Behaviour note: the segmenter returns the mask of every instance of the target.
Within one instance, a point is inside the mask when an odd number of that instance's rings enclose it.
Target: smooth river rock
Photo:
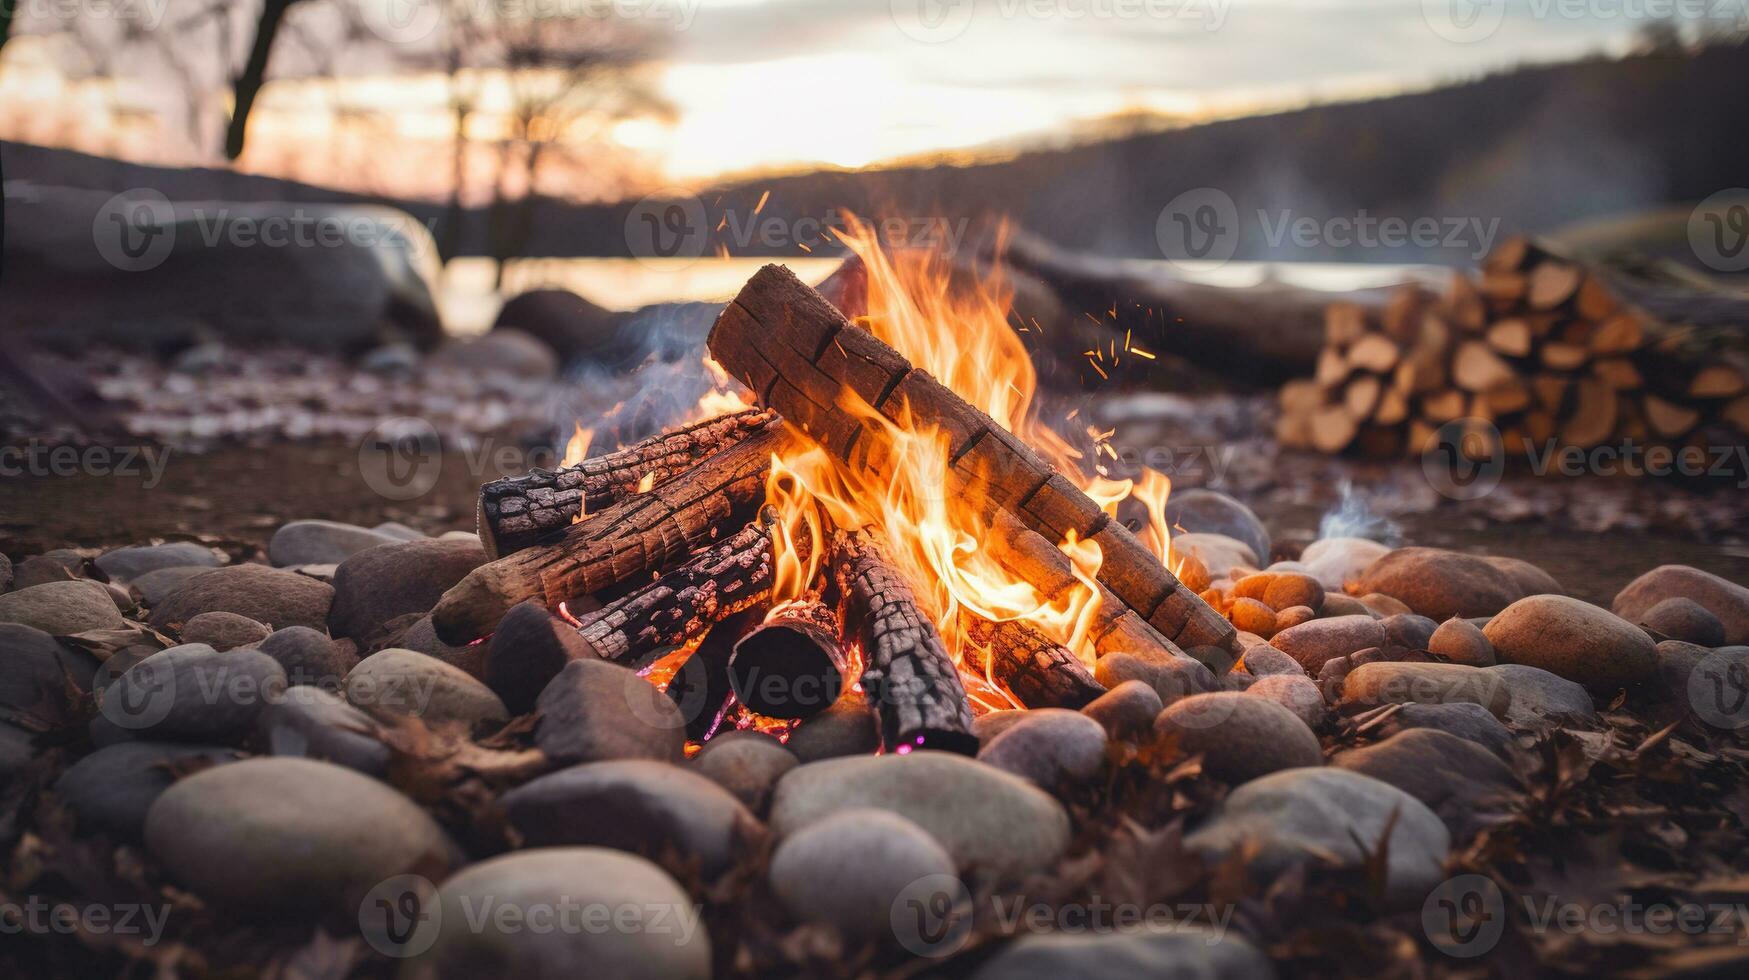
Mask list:
[[[68,636],[99,629],[121,629],[126,623],[103,584],[87,580],[67,580],[41,584],[0,595],[0,623],[15,623],[33,628],[54,636]]]
[[[283,525],[275,533],[268,544],[268,558],[277,568],[306,565],[337,564],[354,554],[367,548],[404,539],[394,537],[355,525],[325,520],[297,520]]]
[[[1704,571],[1686,565],[1664,565],[1645,573],[1632,581],[1615,596],[1611,608],[1615,614],[1629,621],[1637,621],[1657,603],[1672,597],[1685,597],[1698,603],[1719,619],[1725,630],[1725,645],[1749,645],[1749,588]]]
[[[416,651],[391,648],[362,659],[346,676],[343,687],[347,702],[361,708],[420,718],[429,725],[457,724],[473,729],[505,723],[510,715],[500,699],[484,684],[456,668]]]
[[[203,767],[238,761],[245,756],[240,752],[224,747],[138,741],[130,741],[98,749],[70,766],[55,783],[55,789],[76,816],[81,832],[103,832],[122,842],[137,843],[143,840],[147,812],[161,793],[177,781],[172,769],[191,773]]]
[[[1380,593],[1402,601],[1411,611],[1439,622],[1454,616],[1466,617],[1492,615],[1523,596],[1520,587],[1485,558],[1436,548],[1410,547],[1395,550],[1377,560],[1363,573],[1356,587],[1360,594]]]
[[[1219,931],[1202,927],[1153,925],[1131,930],[1078,933],[1033,932],[1023,934],[987,960],[971,975],[974,980],[1174,980],[1272,980],[1276,973],[1267,956],[1233,930]]]
[[[749,729],[719,733],[710,739],[688,763],[690,769],[726,789],[757,815],[763,813],[778,779],[800,763],[796,756],[774,737],[765,733]]]
[[[1671,597],[1658,602],[1637,619],[1636,623],[1660,640],[1678,640],[1709,648],[1726,646],[1726,634],[1722,622],[1702,605],[1687,597]]]
[[[955,861],[938,841],[917,825],[891,811],[869,808],[849,808],[832,813],[786,837],[773,852],[768,873],[771,886],[788,912],[800,921],[829,924],[856,942],[893,936],[894,904],[915,889],[915,883],[931,876],[953,876]]]
[[[331,635],[368,642],[398,616],[428,613],[445,592],[487,559],[479,540],[422,540],[386,543],[357,552],[340,563],[333,579],[334,603],[326,621]]]
[[[110,581],[126,584],[152,572],[173,567],[198,567],[214,568],[223,564],[223,558],[212,549],[194,542],[173,542],[157,545],[131,546],[114,549],[99,556],[93,562]]]
[[[180,637],[183,643],[202,643],[221,651],[258,644],[269,636],[272,630],[264,624],[234,613],[218,611],[199,614],[185,623]]]
[[[1446,732],[1425,728],[1405,730],[1383,741],[1335,755],[1330,765],[1379,779],[1408,793],[1437,813],[1455,837],[1464,840],[1507,811],[1518,784],[1511,768],[1486,748]]]
[[[1342,705],[1357,709],[1388,704],[1418,703],[1427,704],[1474,703],[1482,706],[1497,717],[1507,717],[1512,699],[1510,688],[1501,679],[1478,668],[1455,664],[1433,663],[1375,662],[1360,665],[1346,675],[1342,688]]]
[[[981,746],[977,756],[979,761],[1030,780],[1046,788],[1090,780],[1101,771],[1106,757],[1106,731],[1097,721],[1077,711],[1060,708],[1042,708],[1023,712],[1024,717]]]
[[[284,671],[271,657],[252,649],[217,650],[202,644],[185,644],[155,653],[131,667],[104,691],[100,711],[103,718],[137,737],[187,739],[227,744],[240,739],[252,729],[261,711],[284,694],[287,686]]]
[[[1182,753],[1204,755],[1204,769],[1214,777],[1236,785],[1280,769],[1320,765],[1323,759],[1319,740],[1306,724],[1290,710],[1266,698],[1238,692],[1216,692],[1196,695],[1167,706],[1154,722],[1156,735],[1173,738]]]
[[[190,579],[151,610],[151,623],[162,628],[174,628],[203,613],[216,611],[231,612],[279,629],[289,626],[302,626],[323,629],[335,593],[330,586],[306,576],[257,564],[244,564],[215,569]]]
[[[544,689],[537,700],[536,745],[557,764],[564,765],[622,759],[647,759],[677,763],[683,759],[686,721],[677,706],[653,685],[630,669],[594,658],[571,661]]]
[[[1244,543],[1254,556],[1252,564],[1269,559],[1273,546],[1267,528],[1251,509],[1228,495],[1205,488],[1178,489],[1167,500],[1164,516],[1168,526],[1174,529],[1175,540],[1179,530],[1188,533],[1204,533],[1222,535]]]
[[[1327,661],[1369,648],[1383,647],[1388,638],[1380,621],[1369,616],[1348,615],[1316,620],[1281,631],[1270,640],[1270,645],[1293,658],[1308,675],[1316,675]]]
[[[1342,592],[1349,583],[1358,581],[1368,566],[1391,550],[1388,546],[1372,540],[1355,537],[1337,537],[1316,540],[1301,552],[1300,563],[1330,592]]]
[[[1593,700],[1583,686],[1539,668],[1516,664],[1501,664],[1483,670],[1503,679],[1512,694],[1511,706],[1504,720],[1511,726],[1534,729],[1568,721],[1591,725],[1599,721]]]
[[[1657,666],[1656,645],[1645,631],[1606,610],[1574,598],[1556,595],[1536,595],[1517,601],[1491,619],[1484,632],[1502,661],[1539,668],[1579,683],[1595,693],[1607,696],[1622,688],[1636,686],[1652,678]]]

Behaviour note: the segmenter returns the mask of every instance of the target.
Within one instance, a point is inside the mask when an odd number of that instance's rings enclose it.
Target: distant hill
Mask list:
[[[1154,228],[1164,205],[1191,188],[1215,187],[1233,199],[1241,223],[1236,257],[1310,260],[1471,262],[1482,233],[1545,232],[1572,223],[1693,201],[1746,182],[1749,137],[1749,43],[1710,46],[1694,54],[1658,54],[1519,69],[1421,93],[1285,112],[1024,155],[988,164],[817,173],[736,184],[701,195],[713,248],[749,221],[762,195],[771,194],[759,217],[781,230],[776,241],[727,241],[734,255],[801,255],[787,230],[825,219],[845,207],[861,213],[977,220],[1002,214],[1066,247],[1118,256],[1160,257]],[[358,197],[287,182],[209,170],[175,171],[127,165],[63,151],[12,145],[1,148],[7,176],[92,187],[156,186],[172,196],[358,201]],[[543,202],[525,252],[540,256],[629,254],[626,227],[632,204],[585,206]],[[1434,246],[1343,248],[1323,238],[1310,248],[1272,240],[1284,219],[1356,218],[1433,219]],[[439,206],[387,201],[434,221]],[[481,215],[471,214],[468,241],[483,241]],[[1465,227],[1459,240],[1448,242],[1457,221]]]

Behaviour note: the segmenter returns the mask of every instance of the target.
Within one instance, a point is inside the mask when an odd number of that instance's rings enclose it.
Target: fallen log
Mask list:
[[[1140,541],[1021,441],[867,331],[857,327],[782,266],[768,265],[755,274],[715,324],[707,343],[715,359],[754,391],[760,400],[850,466],[888,477],[893,467],[885,426],[865,422],[858,412],[879,413],[894,424],[937,428],[951,440],[949,490],[989,509],[1003,509],[1046,538],[1090,540],[1102,547],[1099,581],[1163,635],[1185,648],[1214,647],[1230,662],[1238,656],[1235,627],[1182,585]],[[846,409],[857,398],[864,404]]]
[[[975,754],[979,743],[972,731],[972,718],[958,669],[933,622],[918,607],[913,592],[877,546],[865,533],[837,530],[831,541],[831,565],[841,604],[840,617],[852,639],[860,645],[864,662],[861,685],[880,718],[885,751],[902,753],[924,748]]]
[[[581,619],[577,632],[597,657],[639,669],[651,652],[693,640],[721,620],[764,600],[769,595],[774,566],[769,520],[760,518],[644,588],[625,595]]]
[[[810,717],[830,707],[853,679],[849,677],[849,658],[839,640],[840,625],[836,612],[817,599],[789,603],[773,610],[762,623],[752,628],[735,644],[728,665],[729,685],[740,702],[756,713],[776,718],[795,719]]]
[[[495,558],[556,538],[582,515],[597,513],[638,491],[669,481],[710,455],[764,428],[772,419],[770,412],[750,410],[699,421],[652,437],[621,450],[553,471],[541,470],[488,483],[481,488],[477,514],[478,532],[489,557]]]
[[[567,528],[555,543],[528,548],[480,566],[444,594],[432,612],[433,627],[445,642],[458,646],[490,633],[509,608],[522,601],[534,598],[550,608],[660,571],[710,543],[721,531],[750,519],[763,497],[771,456],[785,446],[790,436],[775,424],[693,466],[669,482],[614,504],[592,519]]]
[[[968,647],[966,653],[967,666],[975,672],[983,673],[1027,708],[1051,707],[1077,709],[1083,707],[1106,691],[1073,653],[1050,639],[1031,625],[1018,621],[991,621],[968,613],[961,616],[961,623],[968,637],[976,646]],[[985,650],[989,650],[989,663],[984,660]]]

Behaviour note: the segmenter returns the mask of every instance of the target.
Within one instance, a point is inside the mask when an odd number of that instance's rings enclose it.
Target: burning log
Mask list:
[[[991,650],[991,663],[982,662],[980,649],[968,648],[966,656],[977,671],[988,671],[988,676],[1027,708],[1057,707],[1079,709],[1107,691],[1072,652],[1052,641],[1036,628],[1019,621],[991,621],[968,613],[961,616],[962,625],[971,641]]]
[[[907,752],[919,747],[974,754],[979,743],[972,733],[972,718],[957,668],[933,622],[919,609],[913,592],[877,546],[865,533],[837,530],[832,538],[832,567],[841,602],[841,620],[861,648],[865,665],[860,683],[881,718],[883,744],[888,752]]]
[[[764,622],[748,631],[734,646],[728,665],[729,684],[740,702],[759,714],[784,719],[807,718],[828,708],[854,679],[849,677],[850,660],[839,640],[840,626],[836,612],[817,599],[788,603],[774,610]]]
[[[598,657],[636,668],[651,651],[691,641],[723,619],[764,600],[770,593],[774,563],[769,523],[763,516],[648,586],[625,595],[581,619],[578,633]]]
[[[850,324],[843,315],[784,268],[770,264],[755,275],[719,318],[707,342],[714,357],[755,392],[759,399],[847,464],[884,475],[893,465],[884,427],[866,423],[841,401],[855,397],[894,423],[937,428],[952,440],[948,488],[990,512],[1005,511],[1050,540],[1065,540],[1071,535],[1097,543],[1104,554],[1098,579],[1163,635],[1186,647],[1211,647],[1224,651],[1229,663],[1238,656],[1236,632],[1230,623],[1182,585],[1140,541],[1021,441],[868,332]]]
[[[707,419],[656,435],[627,448],[554,471],[538,470],[525,475],[493,481],[482,486],[478,506],[478,530],[488,555],[495,558],[556,538],[583,514],[594,514],[639,491],[669,481],[707,457],[765,428],[773,421],[770,412],[751,410]]]
[[[748,520],[763,497],[771,457],[789,439],[783,430],[772,426],[696,464],[666,484],[620,501],[590,520],[570,526],[555,543],[528,548],[481,566],[444,594],[432,612],[433,627],[445,642],[460,645],[490,633],[502,616],[518,602],[533,598],[550,607],[655,573],[708,544],[724,528]]]
[[[685,717],[688,740],[702,740],[716,723],[733,692],[727,668],[735,646],[746,633],[762,623],[765,611],[761,605],[755,606],[731,615],[712,626],[694,651],[673,674],[665,693]]]

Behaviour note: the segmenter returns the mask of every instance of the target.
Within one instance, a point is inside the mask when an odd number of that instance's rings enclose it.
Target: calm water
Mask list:
[[[477,333],[489,327],[505,297],[536,288],[566,288],[608,309],[628,310],[666,301],[725,301],[761,266],[776,261],[788,266],[807,282],[818,282],[839,265],[839,258],[738,258],[680,259],[582,258],[518,260],[507,266],[503,290],[493,289],[494,263],[485,259],[457,259],[446,266],[439,289],[438,303],[450,328],[457,333]],[[1162,260],[1125,260],[1124,271],[1145,275],[1177,276],[1224,286],[1251,286],[1270,279],[1304,287],[1339,291],[1394,284],[1409,279],[1441,279],[1446,274],[1434,267],[1378,264],[1231,262],[1223,263],[1168,263]]]

